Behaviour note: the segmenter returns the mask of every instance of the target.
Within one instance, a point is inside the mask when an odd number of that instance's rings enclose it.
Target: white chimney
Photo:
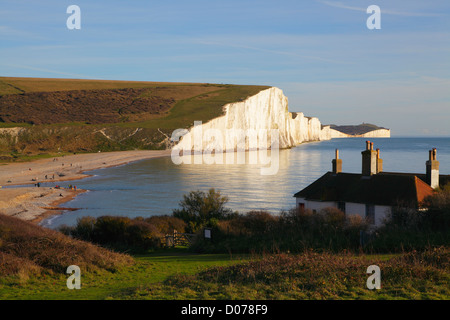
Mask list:
[[[437,161],[436,157],[437,151],[435,147],[434,149],[430,150],[429,153],[429,159],[426,163],[426,182],[434,189],[439,187],[439,161]]]

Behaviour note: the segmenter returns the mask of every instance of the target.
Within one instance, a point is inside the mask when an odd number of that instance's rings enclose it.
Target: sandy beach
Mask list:
[[[83,172],[96,169],[116,166],[136,161],[171,155],[169,150],[138,150],[132,151],[109,152],[71,155],[56,158],[42,159],[31,162],[4,164],[0,166],[0,210],[0,214],[4,214],[17,217],[21,219],[38,223],[48,216],[61,213],[65,209],[58,206],[69,201],[74,197],[85,190],[62,189],[43,187],[36,187],[37,183],[48,182],[60,182],[80,179],[90,176]],[[30,185],[25,187],[6,188],[13,185]]]

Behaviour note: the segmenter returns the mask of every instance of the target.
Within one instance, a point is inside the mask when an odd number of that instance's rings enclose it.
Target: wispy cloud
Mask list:
[[[8,26],[4,26],[0,25],[0,38],[10,37],[23,39],[24,38],[38,40],[43,40],[46,38],[44,37],[34,33],[13,28]]]
[[[341,64],[348,64],[349,62],[340,61],[332,59],[325,58],[317,56],[300,54],[296,52],[290,51],[276,50],[242,44],[225,42],[223,41],[217,41],[198,39],[195,41],[200,44],[207,45],[219,46],[246,49],[261,52],[287,56],[292,56],[309,60],[313,60],[330,63]]]
[[[432,17],[445,16],[444,14],[436,13],[415,12],[397,11],[386,9],[382,7],[381,10],[382,14],[395,15],[401,16],[416,17]],[[320,0],[316,0],[316,2],[329,6],[349,10],[366,12],[367,8],[358,7],[344,4],[344,3],[337,1]]]

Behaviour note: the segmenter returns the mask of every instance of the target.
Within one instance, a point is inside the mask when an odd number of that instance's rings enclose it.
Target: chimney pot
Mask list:
[[[378,148],[376,150],[377,154],[376,158],[377,156],[376,163],[377,161],[376,168],[376,172],[379,173],[383,171],[383,161],[380,157],[380,149]]]
[[[377,158],[377,152],[373,150],[373,145],[370,141],[366,141],[366,150],[362,152],[362,175],[366,176],[370,176],[378,173],[377,166],[378,161]]]
[[[429,159],[426,163],[426,179],[428,184],[434,189],[438,187],[439,187],[439,161],[437,161],[437,150],[438,149],[434,148],[431,150],[429,150]]]
[[[333,159],[332,164],[332,169],[334,174],[338,174],[338,173],[342,172],[342,161],[343,160],[339,159],[339,150],[337,149],[335,149],[335,159]]]

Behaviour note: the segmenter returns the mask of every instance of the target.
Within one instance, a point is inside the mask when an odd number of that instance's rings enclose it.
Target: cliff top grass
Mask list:
[[[35,157],[66,153],[102,152],[132,150],[158,150],[170,148],[171,144],[168,140],[174,130],[192,127],[195,121],[206,122],[223,114],[225,104],[242,101],[270,87],[264,86],[198,83],[95,80],[68,79],[23,78],[0,77],[0,162],[23,161],[31,160]]]
[[[35,125],[84,125],[95,124],[118,125],[127,127],[160,128],[172,129],[189,127],[197,120],[205,122],[222,114],[224,105],[233,102],[240,101],[270,87],[262,86],[197,83],[179,83],[136,81],[90,80],[72,79],[19,78],[0,77],[0,127],[5,127]]]
[[[34,92],[46,92],[63,91],[86,90],[114,89],[137,88],[173,87],[197,87],[202,86],[219,87],[224,85],[222,84],[197,83],[177,82],[138,81],[112,80],[75,79],[53,78],[38,78],[16,77],[0,77],[0,96],[8,94],[20,94]]]

